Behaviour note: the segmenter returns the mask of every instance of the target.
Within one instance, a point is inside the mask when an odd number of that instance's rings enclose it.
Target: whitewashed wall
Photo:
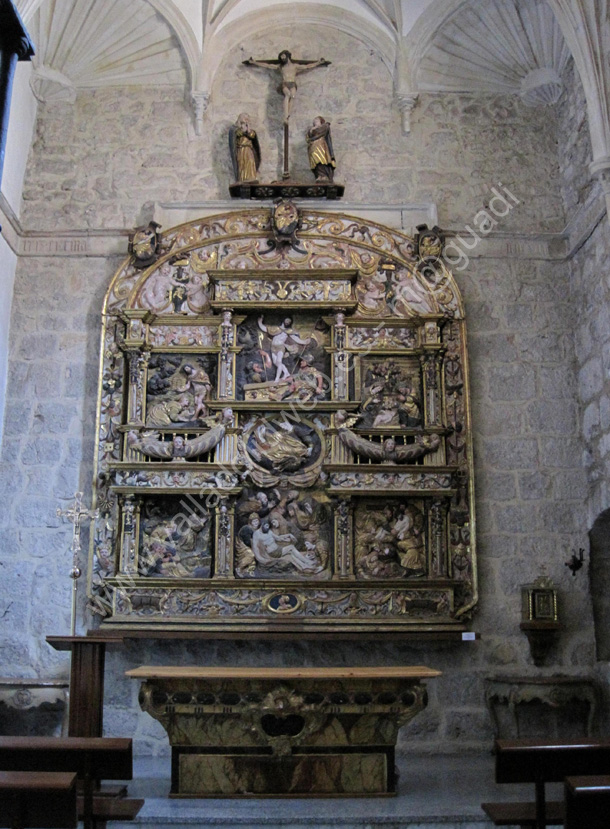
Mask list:
[[[29,82],[32,65],[28,62],[18,62],[15,73],[10,117],[1,190],[2,194],[15,215],[19,217],[24,176],[36,118],[37,102],[30,89]],[[8,341],[16,257],[4,239],[0,237],[0,439],[2,434],[4,415],[8,350]]]

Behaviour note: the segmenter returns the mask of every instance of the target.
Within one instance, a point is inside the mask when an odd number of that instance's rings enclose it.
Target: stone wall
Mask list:
[[[577,72],[571,66],[565,79],[566,89],[558,108],[559,128],[559,153],[563,198],[569,213],[587,202],[593,206],[586,224],[577,223],[577,230],[581,240],[570,262],[570,289],[574,323],[576,372],[584,442],[582,463],[587,475],[587,496],[583,502],[583,512],[590,535],[590,545],[584,545],[591,562],[587,574],[594,603],[598,662],[596,669],[604,697],[602,728],[607,729],[610,723],[607,713],[610,709],[610,665],[607,632],[610,621],[610,606],[608,602],[608,585],[610,581],[610,562],[604,530],[607,526],[610,503],[610,246],[607,215],[603,214],[604,196],[598,183],[592,181],[588,168],[592,156],[584,91]],[[602,217],[593,225],[590,215],[595,215],[595,209]]]
[[[475,449],[481,603],[473,624],[483,639],[458,646],[440,644],[275,642],[137,643],[108,655],[106,724],[108,734],[134,734],[140,751],[164,752],[167,742],[159,726],[137,711],[137,688],[122,676],[125,668],[147,663],[256,665],[427,664],[445,672],[430,685],[430,708],[405,730],[403,739],[426,751],[489,747],[492,732],[483,701],[484,676],[532,666],[527,643],[520,631],[520,586],[546,571],[560,586],[565,629],[548,670],[585,671],[594,661],[590,604],[584,579],[572,579],[563,564],[570,548],[584,545],[586,481],[583,473],[573,335],[575,316],[569,289],[569,265],[521,258],[474,258],[457,276],[469,320]],[[2,592],[0,611],[0,652],[6,673],[56,673],[66,669],[65,658],[46,647],[43,635],[69,630],[69,531],[55,518],[56,503],[78,489],[90,489],[100,316],[103,295],[118,261],[107,258],[22,258],[17,274],[11,336],[11,359],[0,493],[8,508],[0,515]],[[316,70],[301,81],[293,123],[295,170],[306,176],[303,130],[318,110],[332,122],[339,172],[351,203],[437,202],[441,225],[460,231],[489,199],[491,187],[501,180],[521,200],[498,230],[524,232],[561,229],[565,222],[558,171],[554,111],[531,110],[512,98],[426,95],[414,115],[412,135],[401,134],[399,113],[391,104],[391,79],[379,59],[350,38],[312,29],[302,40],[297,56],[329,56],[334,64],[327,70]],[[28,229],[121,228],[136,225],[152,201],[204,201],[224,197],[231,174],[226,149],[226,129],[241,110],[249,111],[258,127],[264,154],[262,179],[278,175],[278,135],[267,125],[281,121],[276,84],[264,71],[241,67],[243,57],[273,55],[292,41],[286,31],[253,39],[247,51],[227,57],[217,78],[202,138],[196,137],[180,91],[149,89],[100,90],[80,93],[73,108],[58,104],[41,108],[24,194],[24,223]]]
[[[337,161],[337,179],[346,184],[348,201],[374,204],[437,201],[442,227],[462,227],[490,197],[490,188],[501,181],[523,202],[518,216],[511,214],[503,228],[563,230],[564,220],[559,190],[553,113],[528,108],[512,97],[440,95],[424,96],[413,116],[412,134],[402,134],[400,113],[392,101],[392,79],[380,59],[356,41],[338,33],[313,27],[300,34],[294,56],[330,55],[333,63],[301,77],[291,126],[291,152],[294,176],[314,180],[308,168],[304,133],[317,113],[330,120]],[[240,62],[251,54],[270,57],[294,40],[290,30],[280,29],[275,34],[254,36],[246,51],[227,55],[217,74],[201,138],[197,137],[181,89],[140,89],[81,91],[76,106],[58,104],[41,108],[24,194],[24,224],[41,229],[132,227],[137,221],[144,203],[155,201],[204,201],[225,198],[232,175],[227,144],[228,129],[241,111],[248,111],[258,132],[262,150],[261,181],[281,177],[281,97],[277,92],[277,79],[267,70],[243,67]]]
[[[588,526],[592,526],[598,514],[610,506],[610,355],[610,242],[606,217],[594,228],[590,228],[586,238],[570,263],[571,275],[570,281],[575,323],[575,355],[577,363],[579,396],[583,407],[582,427],[585,444],[584,463],[587,469],[590,491],[588,502]],[[568,211],[572,213],[578,204],[593,200],[603,204],[601,188],[591,178],[588,167],[591,162],[591,149],[584,91],[577,73],[571,66],[566,79],[566,91],[558,107],[559,125],[559,154],[562,179],[562,194]]]

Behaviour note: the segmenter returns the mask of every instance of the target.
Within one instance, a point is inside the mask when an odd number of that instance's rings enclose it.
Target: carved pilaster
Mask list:
[[[424,422],[426,427],[437,427],[443,425],[441,368],[443,355],[441,351],[436,350],[432,352],[428,351],[421,356],[424,390]]]
[[[443,578],[447,577],[448,571],[448,529],[447,525],[448,507],[449,505],[446,499],[438,498],[433,500],[429,512],[430,563],[432,576]]]
[[[348,579],[353,578],[353,563],[351,554],[353,534],[353,505],[351,499],[347,498],[341,498],[335,513],[335,535],[336,539],[335,552],[336,559],[335,566],[335,570],[336,576],[340,579]]]
[[[214,578],[225,579],[233,579],[233,548],[234,526],[234,509],[227,498],[222,498],[219,503],[216,509],[216,552],[214,574]]]
[[[140,500],[133,495],[127,495],[121,498],[122,530],[121,536],[120,567],[121,573],[136,574],[138,570],[137,551],[137,541],[139,530],[139,522]]]
[[[143,425],[144,405],[144,391],[145,387],[144,376],[150,358],[150,354],[149,350],[143,351],[139,348],[124,347],[124,352],[126,355],[128,362],[129,385],[128,390],[128,421],[130,425]]]
[[[348,367],[347,355],[345,351],[346,341],[345,312],[340,310],[335,314],[334,337],[334,343],[335,347],[333,372],[334,390],[334,400],[347,400],[349,396]]]
[[[221,324],[221,345],[220,368],[219,391],[219,399],[229,400],[234,398],[234,382],[233,359],[232,349],[234,342],[234,329],[231,310],[225,309],[223,312],[223,320]]]

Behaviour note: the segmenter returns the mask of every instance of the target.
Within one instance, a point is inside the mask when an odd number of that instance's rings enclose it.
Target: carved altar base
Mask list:
[[[172,776],[170,797],[306,796],[376,796],[396,794],[394,758],[398,730],[427,706],[427,692],[422,680],[439,676],[440,672],[424,667],[366,668],[213,668],[141,667],[127,672],[128,676],[144,680],[140,694],[140,706],[166,728],[172,748]]]

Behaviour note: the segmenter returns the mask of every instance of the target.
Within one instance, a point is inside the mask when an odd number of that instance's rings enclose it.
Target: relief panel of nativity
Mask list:
[[[161,234],[153,222],[147,230],[150,256],[131,254],[111,282],[104,307],[95,497],[98,514],[92,534],[89,573],[90,607],[107,627],[138,629],[194,629],[247,634],[261,632],[458,632],[464,629],[477,603],[471,431],[464,312],[453,276],[421,240],[381,226],[282,202],[270,209],[242,210],[184,225]],[[276,224],[288,214],[297,222],[289,236],[278,236]]]

